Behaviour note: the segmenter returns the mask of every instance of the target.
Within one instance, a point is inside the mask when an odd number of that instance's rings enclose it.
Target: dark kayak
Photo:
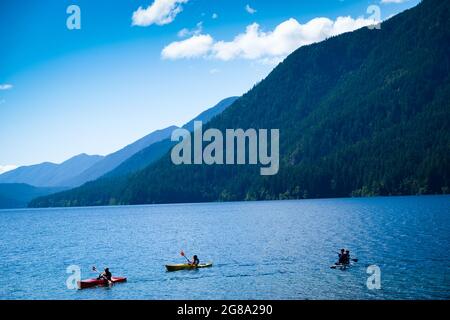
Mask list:
[[[196,266],[189,264],[176,264],[166,265],[167,272],[168,271],[172,271],[187,270],[191,270],[195,269],[212,267],[212,263],[208,263],[204,264],[200,264]]]
[[[341,270],[349,268],[351,265],[352,264],[347,264],[337,263],[329,267],[332,269],[341,269]]]
[[[349,259],[350,262],[348,263],[341,263],[337,262],[333,265],[329,267],[332,269],[339,269],[343,270],[348,268],[352,266],[354,263],[358,262],[358,259],[354,258]]]
[[[77,282],[78,288],[78,289],[82,289],[94,287],[99,286],[105,286],[110,285],[108,281],[104,279],[98,279],[94,278],[96,279],[92,279],[82,280]],[[111,277],[111,282],[115,284],[116,283],[126,282],[128,278],[122,277]]]

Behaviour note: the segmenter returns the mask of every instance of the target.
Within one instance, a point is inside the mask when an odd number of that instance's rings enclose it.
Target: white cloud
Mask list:
[[[253,8],[249,6],[251,5],[247,4],[245,8],[245,9],[249,14],[253,14],[257,12],[258,11]]]
[[[381,3],[385,4],[390,3],[403,3],[408,1],[410,0],[381,0]]]
[[[0,90],[9,90],[13,88],[13,85],[9,84],[0,84]]]
[[[220,72],[220,70],[215,68],[212,69],[208,72],[211,74],[216,74]]]
[[[219,17],[217,13],[213,13],[212,15],[212,19],[218,19],[218,17]]]
[[[225,61],[240,58],[254,60],[259,60],[263,63],[273,63],[282,59],[299,47],[324,40],[329,37],[352,31],[362,27],[374,24],[379,22],[371,19],[344,17],[338,17],[335,21],[325,18],[315,18],[304,24],[300,24],[297,20],[292,18],[281,23],[272,31],[265,32],[261,30],[260,25],[256,23],[247,26],[246,31],[236,36],[230,41],[216,41],[209,35],[200,34],[179,42],[174,42],[165,47],[162,53],[163,58],[177,59],[198,57],[219,59]]]
[[[188,37],[186,36],[198,35],[202,33],[203,29],[203,22],[200,22],[196,24],[196,28],[191,30],[187,29],[189,28],[184,28],[178,32],[178,36],[181,38]]]
[[[0,174],[2,174],[8,171],[10,171],[15,169],[19,166],[13,165],[0,165]]]
[[[189,35],[190,35],[190,30],[186,28],[181,29],[178,33],[177,32],[178,37],[183,38]]]
[[[209,52],[214,41],[210,35],[195,35],[185,40],[174,42],[165,47],[162,52],[162,57],[165,59],[169,59],[192,58],[205,56]]]
[[[183,10],[181,6],[190,0],[154,0],[153,4],[144,9],[140,7],[133,13],[132,20],[132,26],[149,26],[153,24],[159,25],[163,25],[171,23],[179,13]]]

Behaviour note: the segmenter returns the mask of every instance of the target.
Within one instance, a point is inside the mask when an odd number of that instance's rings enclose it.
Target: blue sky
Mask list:
[[[375,4],[380,8],[382,20],[417,4],[419,0],[318,0],[312,1],[290,0],[269,1],[255,0],[135,0],[124,1],[88,0],[1,0],[0,8],[0,173],[5,165],[28,165],[46,161],[61,162],[79,153],[108,154],[155,130],[174,124],[181,125],[225,97],[243,94],[270,72],[277,63],[298,46],[321,40],[325,37],[356,29],[374,17],[366,9]],[[66,25],[68,5],[77,4],[81,10],[81,30],[69,30]]]

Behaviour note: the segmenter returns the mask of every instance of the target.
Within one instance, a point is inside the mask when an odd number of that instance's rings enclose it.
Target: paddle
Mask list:
[[[93,266],[92,269],[92,271],[99,273],[98,274],[102,276],[102,273],[97,270],[95,266]],[[108,281],[108,283],[112,285],[113,283],[112,281],[103,277],[101,277]]]
[[[185,258],[190,265],[191,263],[191,262],[186,256],[183,250],[180,252],[181,257],[182,256],[185,257]]]
[[[97,272],[99,274],[101,274],[96,268],[94,265],[92,268],[92,271]]]

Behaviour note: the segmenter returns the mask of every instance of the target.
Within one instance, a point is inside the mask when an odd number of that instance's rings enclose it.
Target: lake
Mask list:
[[[293,201],[251,202],[84,208],[0,210],[0,299],[450,299],[450,196],[421,196],[307,200]],[[65,271],[69,265],[78,265],[82,270],[82,279],[96,277],[90,268],[109,266],[114,275],[128,276],[128,282],[109,287],[80,290],[68,290],[65,280],[71,275]],[[186,271],[166,272],[164,265],[170,263],[184,263],[180,250],[191,256],[196,253],[202,262],[213,261],[213,268]],[[329,268],[337,259],[336,251],[343,247],[348,248],[359,261],[346,270],[334,270]],[[379,267],[381,274],[381,289],[369,289],[367,268],[370,264]]]

